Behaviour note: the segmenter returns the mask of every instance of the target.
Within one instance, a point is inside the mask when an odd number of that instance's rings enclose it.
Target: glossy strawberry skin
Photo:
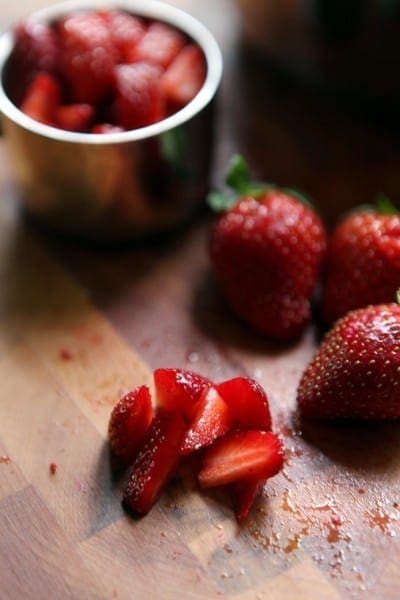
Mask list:
[[[158,22],[152,22],[149,26],[146,32],[136,45],[135,44],[131,51],[126,54],[126,62],[133,62],[144,61],[156,65],[162,69],[167,68],[175,58],[183,47],[185,43],[185,39],[182,34],[172,27],[164,23]]]
[[[267,395],[261,386],[255,380],[245,377],[237,377],[218,384],[217,389],[230,409],[232,414],[233,423],[237,428],[246,429],[271,430],[271,419]]]
[[[386,215],[373,211],[360,211],[349,216],[339,224],[333,233],[328,248],[325,282],[323,290],[323,312],[326,322],[331,323],[351,310],[372,304],[391,303],[395,298],[396,292],[400,284],[400,214]]]
[[[220,438],[205,452],[202,469],[199,474],[199,481],[202,488],[208,488],[249,479],[266,479],[277,474],[283,465],[283,448],[278,438],[270,432],[249,430],[245,431],[235,431],[227,433],[224,437]]]
[[[199,374],[187,370],[175,368],[161,368],[154,371],[154,380],[157,400],[157,404],[167,410],[174,410],[180,412],[189,423],[193,420],[195,413],[197,404],[204,390],[210,387],[212,383],[209,379]]]
[[[56,120],[57,126],[63,129],[75,132],[86,132],[89,128],[95,114],[95,110],[93,106],[89,104],[74,104],[70,105],[63,105],[59,106],[56,112]]]
[[[206,67],[204,55],[200,48],[194,44],[189,44],[183,48],[168,68],[162,77],[161,85],[171,113],[178,110],[190,102],[200,90],[204,82],[206,74]]]
[[[111,449],[115,455],[122,461],[127,464],[133,464],[137,449],[143,438],[153,418],[153,411],[149,389],[145,386],[141,386],[127,394],[119,401],[112,411],[109,423],[108,434]]]
[[[35,78],[28,88],[21,104],[21,111],[33,119],[46,125],[55,126],[56,122],[56,112],[60,103],[61,95],[60,87],[57,81],[52,75],[45,73],[40,73]]]
[[[150,426],[138,450],[129,481],[124,492],[124,505],[133,512],[139,515],[143,515],[149,512],[177,467],[180,456],[179,451],[185,431],[186,426],[181,416],[176,412],[172,412],[159,409]]]
[[[210,252],[213,270],[225,297],[235,312],[258,332],[279,340],[289,340],[299,335],[310,319],[310,298],[315,287],[326,247],[326,237],[321,221],[314,211],[285,193],[273,190],[256,199],[250,196],[245,197],[219,218],[211,231]]]
[[[117,56],[110,33],[104,20],[97,13],[79,12],[63,18],[57,25],[58,36],[60,43],[60,63],[61,73],[66,84],[70,95],[73,102],[93,104],[101,100],[110,92],[113,81],[113,70],[116,63]]]
[[[165,114],[165,109],[164,100],[160,86],[161,70],[153,64],[142,62],[129,65],[118,65],[115,69],[115,90],[116,94],[115,107],[115,119],[117,124],[126,129],[134,129],[150,125],[162,119]]]
[[[229,430],[232,420],[231,412],[228,406],[217,391],[215,387],[211,386],[204,390],[196,406],[196,411],[192,422],[188,430],[185,435],[181,448],[181,454],[185,455],[210,445],[216,439],[224,434]]]
[[[400,379],[400,307],[396,304],[371,306],[353,311],[337,321],[330,332],[325,337],[311,362],[303,374],[297,392],[297,401],[302,417],[318,419],[338,419],[343,418],[366,419],[391,419],[400,417],[400,399],[398,386]]]
[[[243,480],[230,484],[229,489],[234,501],[236,518],[238,522],[244,521],[248,516],[254,503],[262,493],[266,479],[251,479],[249,480]]]
[[[136,45],[143,36],[146,30],[143,20],[120,10],[105,10],[97,12],[103,19],[110,32],[112,41],[118,52],[118,62],[129,62],[129,58],[132,54]]]

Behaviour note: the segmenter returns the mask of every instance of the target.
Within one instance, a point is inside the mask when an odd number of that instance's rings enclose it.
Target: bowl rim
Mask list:
[[[67,0],[30,13],[27,18],[38,21],[52,21],[74,11],[101,9],[121,9],[136,15],[161,20],[176,27],[195,41],[203,51],[206,59],[207,69],[206,77],[202,87],[195,97],[184,107],[172,115],[158,122],[148,126],[123,132],[98,134],[70,132],[43,124],[27,116],[10,100],[5,91],[3,83],[4,69],[14,43],[13,29],[9,29],[0,36],[0,112],[23,128],[39,135],[56,141],[82,143],[96,145],[133,142],[157,136],[182,125],[206,107],[215,95],[221,81],[223,69],[222,53],[214,37],[204,24],[193,16],[181,9],[160,0],[81,0]]]

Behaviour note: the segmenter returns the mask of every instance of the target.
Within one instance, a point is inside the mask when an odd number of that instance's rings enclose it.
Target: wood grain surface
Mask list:
[[[5,142],[0,143],[0,599],[225,598],[283,600],[397,599],[400,594],[400,425],[310,424],[298,422],[295,407],[296,385],[316,346],[320,331],[312,325],[298,342],[288,345],[271,344],[245,329],[226,308],[210,275],[206,246],[210,217],[203,213],[184,231],[150,243],[110,250],[83,247],[55,239],[37,230],[20,214]],[[237,526],[228,498],[211,493],[200,494],[188,472],[173,481],[150,514],[139,521],[124,514],[120,501],[124,474],[113,470],[105,437],[110,410],[123,391],[150,380],[154,367],[177,366],[195,370],[217,380],[244,373],[259,380],[269,393],[275,428],[284,440],[287,457],[284,471],[268,482],[247,523]],[[381,189],[398,201],[400,148],[396,126],[368,118],[282,76],[242,46],[238,18],[230,2],[175,1],[210,25],[225,54],[225,75],[220,97],[214,182],[220,181],[224,164],[234,149],[248,156],[255,176],[302,188],[312,195],[328,224],[332,224],[343,209],[372,199]],[[41,0],[23,0],[0,9],[1,25],[45,3]]]

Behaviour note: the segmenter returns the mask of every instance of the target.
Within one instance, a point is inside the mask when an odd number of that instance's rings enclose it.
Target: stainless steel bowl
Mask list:
[[[155,0],[117,0],[113,3],[96,0],[70,0],[39,11],[32,15],[32,19],[50,22],[72,11],[99,8],[119,8],[135,14],[160,20],[173,25],[185,33],[201,47],[206,57],[207,71],[204,85],[194,99],[179,112],[153,125],[123,133],[101,134],[74,133],[47,126],[33,120],[20,111],[10,100],[4,87],[7,61],[13,46],[13,32],[8,30],[0,39],[0,109],[4,134],[8,142],[22,203],[32,215],[55,230],[89,240],[120,241],[172,228],[186,220],[202,200],[207,190],[212,150],[213,118],[213,102],[222,74],[222,57],[217,43],[206,27],[190,15],[168,4]]]

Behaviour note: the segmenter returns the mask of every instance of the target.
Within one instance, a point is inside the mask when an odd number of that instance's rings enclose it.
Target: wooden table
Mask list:
[[[0,391],[0,598],[16,600],[24,598],[156,598],[325,599],[366,598],[397,599],[400,595],[400,427],[398,423],[382,425],[297,425],[294,398],[298,380],[316,345],[316,332],[311,326],[298,343],[282,346],[271,344],[245,329],[226,309],[211,280],[205,242],[210,217],[202,214],[185,232],[155,244],[109,251],[79,247],[48,238],[31,227],[19,214],[4,142],[0,143]],[[178,366],[196,370],[218,380],[243,373],[258,379],[269,392],[275,427],[286,445],[287,457],[284,471],[268,483],[247,524],[238,527],[227,502],[212,493],[200,496],[189,476],[172,484],[148,517],[136,521],[125,515],[120,505],[121,481],[111,470],[105,432],[110,410],[123,391],[150,380],[153,368],[161,366]],[[246,154],[256,176],[304,189],[312,195],[329,225],[343,209],[372,199],[380,189],[399,200],[399,136],[388,127],[351,113],[320,93],[298,86],[241,49],[237,15],[227,0],[184,0],[175,3],[197,15],[212,28],[224,51],[226,68],[219,106],[214,182],[220,181],[224,163],[234,150]],[[41,0],[20,0],[0,7],[0,25],[46,3]],[[58,463],[56,474],[50,472],[49,464]]]

